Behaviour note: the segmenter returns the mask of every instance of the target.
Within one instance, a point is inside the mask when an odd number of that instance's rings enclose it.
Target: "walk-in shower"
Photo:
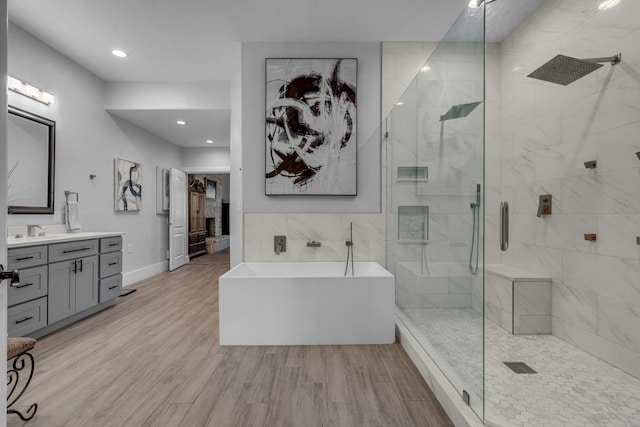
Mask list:
[[[394,85],[407,58],[427,51],[426,63],[414,68],[415,76],[386,119],[386,166],[387,269],[395,273],[398,323],[438,367],[453,395],[446,409],[464,401],[488,425],[516,427],[554,425],[638,425],[640,411],[640,336],[633,326],[640,323],[639,256],[640,192],[637,180],[640,169],[640,123],[637,112],[640,107],[640,57],[633,48],[640,44],[640,1],[589,1],[514,0],[477,3],[462,13],[442,42],[436,45],[402,46],[389,55]],[[530,366],[534,372],[523,374],[510,370],[505,362]],[[542,194],[552,215],[536,215]],[[571,86],[559,96],[558,88],[547,83]],[[623,53],[601,58],[602,50]],[[428,240],[421,227],[429,225]],[[559,46],[566,55],[556,55]]]

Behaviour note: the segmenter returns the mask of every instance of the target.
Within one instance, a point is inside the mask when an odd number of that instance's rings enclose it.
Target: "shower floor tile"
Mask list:
[[[486,378],[485,419],[497,425],[508,427],[541,426],[640,426],[640,380],[551,335],[538,335],[518,336],[510,334],[488,320],[485,325],[486,344],[485,349],[485,372]],[[482,317],[471,309],[408,309],[403,312],[412,320],[419,331],[452,367],[468,386],[477,393],[482,387],[482,374],[481,343]],[[504,365],[505,361],[519,361],[525,363],[535,370],[537,374],[517,374]]]

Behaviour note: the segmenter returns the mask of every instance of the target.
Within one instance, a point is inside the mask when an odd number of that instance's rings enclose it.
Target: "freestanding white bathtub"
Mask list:
[[[345,262],[251,262],[240,264],[222,276],[219,281],[219,320],[221,345],[320,345],[343,344],[389,344],[395,341],[394,311],[395,307],[394,276],[376,262],[355,262],[355,275],[344,276]]]

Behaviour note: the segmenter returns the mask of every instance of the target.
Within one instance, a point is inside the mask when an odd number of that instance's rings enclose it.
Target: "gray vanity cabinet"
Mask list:
[[[48,320],[50,324],[68,317],[98,304],[98,256],[92,256],[49,264]]]
[[[38,338],[114,305],[116,297],[121,294],[122,284],[122,237],[118,235],[108,235],[84,239],[12,248],[8,250],[8,266],[10,270],[19,269],[21,282],[8,288],[8,332],[10,336],[29,336]]]

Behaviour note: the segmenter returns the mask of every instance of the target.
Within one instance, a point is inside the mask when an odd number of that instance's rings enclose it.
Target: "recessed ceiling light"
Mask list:
[[[431,67],[427,65],[426,65],[421,68],[421,72],[427,72],[431,70]]]
[[[481,2],[478,0],[470,0],[468,6],[471,8],[477,8],[481,6],[482,2]]]
[[[598,7],[599,10],[606,10],[615,6],[619,4],[620,2],[620,0],[606,0],[601,3],[600,4]]]
[[[403,102],[402,101],[398,102],[395,104],[399,106],[403,105]]]
[[[176,122],[178,125],[182,125],[183,126],[187,124],[187,122],[183,120],[179,120]]]
[[[125,52],[121,50],[115,49],[116,50],[112,50],[112,54],[117,57],[121,58],[125,58],[128,57],[128,54]]]
[[[213,144],[214,142],[214,141],[210,139],[205,141],[207,144]]]

